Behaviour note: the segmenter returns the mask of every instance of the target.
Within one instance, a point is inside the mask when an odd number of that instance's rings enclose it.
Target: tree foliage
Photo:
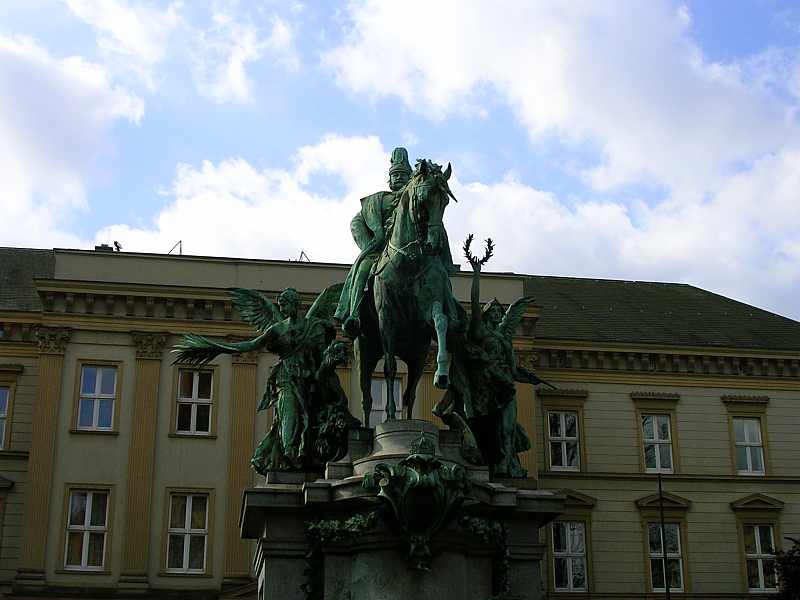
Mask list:
[[[793,542],[792,548],[785,552],[782,551],[777,553],[776,568],[780,584],[780,591],[778,597],[781,600],[800,600],[800,540],[789,538],[785,538]]]

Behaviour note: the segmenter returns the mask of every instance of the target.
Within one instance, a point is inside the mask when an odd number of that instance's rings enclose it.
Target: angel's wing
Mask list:
[[[306,314],[307,319],[314,317],[327,320],[331,319],[336,309],[341,293],[343,287],[343,283],[338,283],[327,287],[319,294]]]
[[[175,355],[175,359],[174,363],[183,362],[193,365],[201,366],[208,363],[220,354],[234,354],[251,350],[254,348],[254,342],[227,343],[215,342],[204,337],[192,334],[184,335],[182,342],[174,346],[173,352]]]
[[[233,300],[233,304],[239,312],[243,320],[254,326],[259,333],[263,333],[266,329],[276,321],[281,320],[281,316],[276,306],[262,294],[255,290],[240,288],[231,288],[227,291]]]
[[[500,331],[505,336],[510,339],[521,320],[528,306],[534,299],[532,296],[525,296],[512,303],[507,310],[499,326]]]

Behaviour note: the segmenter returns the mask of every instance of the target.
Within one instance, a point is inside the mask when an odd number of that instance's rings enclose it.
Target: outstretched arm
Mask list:
[[[221,354],[235,354],[249,352],[265,346],[273,335],[270,328],[267,331],[252,340],[236,343],[227,343],[215,342],[205,337],[191,334],[184,336],[183,341],[174,346],[175,362],[184,362],[200,366],[208,363]]]

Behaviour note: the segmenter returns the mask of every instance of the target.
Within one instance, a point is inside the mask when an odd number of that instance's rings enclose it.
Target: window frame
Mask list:
[[[56,572],[60,574],[99,575],[110,575],[112,571],[110,564],[112,557],[112,553],[114,513],[114,484],[76,483],[66,483],[65,487],[62,512],[61,543],[60,558]],[[72,492],[103,493],[107,494],[106,515],[106,522],[105,529],[84,529],[84,536],[88,533],[104,531],[105,537],[103,552],[103,567],[77,566],[67,565],[68,535],[70,528],[70,511]],[[86,510],[86,519],[89,519],[90,511]],[[83,552],[88,553],[88,543]]]
[[[763,425],[760,417],[746,415],[731,415],[730,419],[733,436],[734,456],[736,475],[746,477],[762,477],[766,475],[766,454],[764,442]],[[759,470],[753,469],[752,448],[760,448],[762,468]],[[757,426],[756,430],[758,434],[758,438],[757,442],[747,440],[748,422],[755,422]],[[745,449],[747,461],[747,469],[740,469],[738,462],[738,450],[740,447]],[[736,439],[736,424],[737,420],[743,422],[743,429],[745,440],[741,442]]]
[[[653,580],[653,573],[652,568],[654,560],[659,561],[663,564],[664,534],[659,519],[649,518],[645,520],[645,538],[647,561],[647,575],[649,587],[649,591],[653,593],[666,593],[666,585],[669,575],[665,571],[664,576],[665,587],[660,588],[655,588]],[[677,556],[673,553],[667,552],[667,561],[671,560],[678,559],[680,568],[681,588],[676,588],[670,587],[670,592],[685,593],[687,584],[685,552],[685,544],[683,526],[684,522],[682,520],[665,518],[664,523],[665,527],[674,526],[677,528],[678,536],[678,551]],[[649,540],[651,526],[657,527],[660,533],[662,551],[654,554],[650,549]]]
[[[546,556],[542,563],[542,570],[546,569],[546,575],[548,596],[553,595],[563,595],[573,597],[588,595],[594,592],[592,557],[592,511],[597,502],[595,498],[571,489],[562,489],[565,496],[564,512],[555,519],[544,528],[546,549]],[[560,521],[582,522],[584,526],[584,533],[586,576],[587,582],[585,590],[575,591],[555,590],[555,565],[552,535],[552,523]]]
[[[769,449],[767,413],[769,402],[769,397],[763,396],[723,396],[722,401],[727,410],[728,416],[729,442],[731,466],[731,472],[734,476],[744,479],[762,478],[771,475],[771,463]],[[761,442],[763,465],[763,472],[757,472],[739,471],[737,463],[736,450],[737,446],[734,422],[736,418],[758,419]]]
[[[543,435],[543,455],[545,471],[550,474],[586,472],[588,467],[587,437],[584,416],[584,405],[589,393],[583,390],[536,390],[537,395],[541,398],[541,407]],[[578,415],[576,421],[578,449],[578,467],[552,467],[551,444],[549,421],[549,412],[574,412]]]
[[[220,382],[221,371],[218,364],[214,363],[200,367],[183,363],[174,364],[172,387],[170,393],[170,401],[171,405],[169,437],[187,439],[217,439],[217,423],[219,410]],[[212,377],[210,411],[208,432],[184,431],[178,431],[178,407],[181,402],[179,398],[180,375],[181,371],[204,372],[210,372]],[[196,416],[196,409],[191,413]]]
[[[121,409],[121,403],[123,380],[123,361],[86,359],[82,358],[76,361],[76,367],[74,389],[73,410],[70,433],[94,435],[118,435]],[[115,390],[112,400],[112,416],[110,428],[86,427],[79,426],[82,376],[84,367],[93,367],[108,368],[112,367],[116,369]]]
[[[665,474],[669,475],[680,473],[681,458],[677,414],[677,405],[680,399],[680,395],[672,393],[656,392],[632,392],[630,395],[635,407],[635,428],[639,446],[639,454],[640,472],[649,475]],[[648,468],[646,462],[646,451],[645,446],[647,442],[644,437],[643,420],[644,416],[667,416],[669,420],[672,469],[656,469]]]
[[[665,524],[678,524],[681,558],[682,590],[676,593],[688,594],[692,592],[690,549],[686,516],[691,507],[691,501],[668,492],[663,492]],[[651,558],[649,546],[649,522],[660,526],[659,494],[651,494],[634,501],[639,510],[642,536],[642,548],[643,566],[645,573],[647,594],[665,594],[664,590],[655,592],[653,585],[651,567]]]
[[[0,365],[0,387],[4,388],[8,388],[8,396],[6,410],[5,422],[2,427],[2,444],[0,444],[0,452],[8,451],[12,451],[12,445],[14,409],[17,390],[17,379],[24,369],[23,365]]]
[[[748,525],[768,526],[772,528],[774,548],[776,553],[783,550],[783,538],[780,521],[780,514],[784,506],[782,501],[760,493],[754,493],[729,503],[735,515],[740,556],[740,564],[742,587],[742,591],[749,594],[766,594],[773,593],[775,589],[757,590],[751,590],[748,585],[747,568],[747,554],[745,544],[744,527]]]
[[[161,547],[159,571],[159,576],[172,577],[203,578],[213,578],[213,544],[215,529],[215,488],[195,487],[166,487],[163,502],[163,519],[161,537]],[[171,569],[167,567],[170,530],[171,503],[173,495],[201,495],[206,496],[206,533],[204,567],[204,571]],[[191,517],[187,510],[187,519]],[[190,535],[190,531],[183,534]]]
[[[586,520],[577,518],[562,518],[552,521],[549,525],[549,550],[551,554],[551,568],[549,574],[552,578],[552,588],[555,593],[581,593],[586,594],[589,590],[588,557],[588,529]],[[582,555],[568,550],[562,553],[557,553],[555,547],[555,539],[554,530],[556,525],[579,524],[583,529],[584,548]],[[584,566],[585,584],[583,588],[577,589],[573,589],[572,584],[572,561],[576,559],[583,559]],[[556,564],[559,559],[567,559],[569,578],[570,580],[568,588],[560,588],[556,587]],[[569,543],[569,537],[567,533],[567,543]]]
[[[775,561],[779,549],[777,535],[777,528],[772,522],[756,521],[752,519],[746,519],[740,522],[740,535],[744,560],[744,582],[748,593],[776,593],[778,590],[778,581],[776,572],[776,586],[772,588],[763,587],[755,588],[749,588],[747,564],[749,560],[757,560],[759,567],[759,579],[760,583],[764,583],[763,561],[771,556],[773,561]],[[768,527],[772,536],[773,551],[772,555],[762,552],[748,555],[745,542],[745,527]],[[755,535],[756,545],[760,548],[760,535]]]

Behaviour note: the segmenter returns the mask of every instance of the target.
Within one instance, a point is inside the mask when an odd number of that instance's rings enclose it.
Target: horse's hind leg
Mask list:
[[[423,351],[421,355],[416,356],[412,359],[406,359],[406,363],[408,368],[408,375],[407,386],[403,393],[403,406],[407,419],[411,419],[416,396],[417,385],[423,373],[425,352]]]
[[[362,398],[363,426],[370,427],[370,416],[373,403],[371,381],[372,383],[372,375],[379,360],[380,354],[377,344],[369,342],[365,336],[360,336],[356,341],[354,345],[354,351],[356,355],[356,360],[359,366],[359,379]]]
[[[444,313],[442,307],[441,302],[437,301],[432,303],[431,311],[436,333],[438,347],[437,354],[437,368],[435,373],[434,384],[438,389],[446,389],[449,385],[449,360],[446,343],[448,324],[448,318]]]
[[[396,358],[392,350],[386,349],[389,347],[385,345],[384,356],[384,372],[385,384],[387,388],[386,416],[385,421],[396,420],[396,402],[394,394],[394,382],[396,377],[397,365]]]

